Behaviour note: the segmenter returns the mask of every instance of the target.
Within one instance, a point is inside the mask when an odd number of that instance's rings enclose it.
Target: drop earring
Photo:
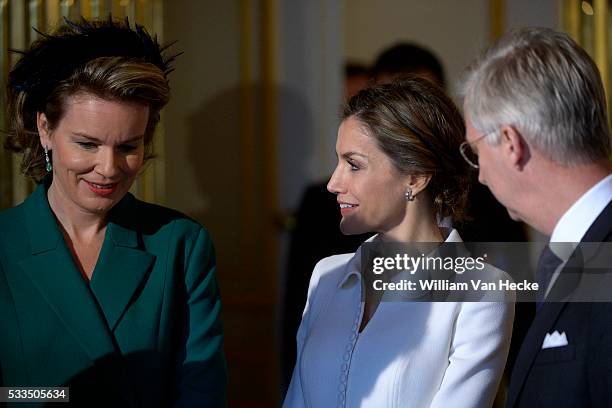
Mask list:
[[[44,153],[46,165],[46,169],[47,173],[49,173],[51,172],[53,167],[52,166],[48,152],[48,150],[46,147],[42,147],[44,148]]]
[[[413,194],[411,187],[408,186],[405,193],[405,197],[406,201],[413,201],[415,200],[415,196]]]

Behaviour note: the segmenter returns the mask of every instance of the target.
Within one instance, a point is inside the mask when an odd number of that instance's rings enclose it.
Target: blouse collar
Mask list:
[[[338,285],[338,289],[346,289],[351,287],[361,281],[361,254],[364,244],[373,242],[378,238],[378,233],[365,241],[360,246],[346,265],[345,272]],[[457,230],[453,228],[439,227],[445,238],[445,242],[451,243],[452,242],[463,242]]]

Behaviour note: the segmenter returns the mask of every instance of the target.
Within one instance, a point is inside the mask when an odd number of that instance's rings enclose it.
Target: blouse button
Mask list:
[[[346,372],[348,368],[348,364],[347,363],[343,363],[341,367],[341,369],[344,373],[345,370]]]
[[[344,361],[348,362],[350,359],[350,354],[349,352],[345,352],[344,356],[343,357]]]

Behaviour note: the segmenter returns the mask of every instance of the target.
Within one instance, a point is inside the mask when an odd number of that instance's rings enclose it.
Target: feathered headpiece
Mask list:
[[[168,46],[161,47],[157,41],[157,36],[151,37],[143,26],[136,24],[133,30],[127,18],[124,24],[113,21],[111,15],[103,22],[90,22],[83,18],[77,23],[64,18],[65,24],[56,34],[50,35],[44,34],[36,30],[42,38],[34,42],[27,51],[12,51],[23,55],[9,74],[8,86],[15,91],[27,91],[29,105],[41,110],[46,99],[60,81],[67,79],[77,70],[92,60],[102,57],[123,57],[153,64],[159,68],[166,77],[174,69],[169,65],[179,54],[167,57],[163,55]]]

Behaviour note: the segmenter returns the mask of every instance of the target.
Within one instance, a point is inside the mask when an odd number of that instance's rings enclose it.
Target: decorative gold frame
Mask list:
[[[607,96],[608,106],[608,116],[612,116],[611,100],[610,95],[612,76],[612,68],[610,62],[610,45],[609,38],[612,34],[612,24],[610,0],[559,0],[562,2],[561,13],[561,23],[564,30],[574,38],[592,57],[598,66]]]

